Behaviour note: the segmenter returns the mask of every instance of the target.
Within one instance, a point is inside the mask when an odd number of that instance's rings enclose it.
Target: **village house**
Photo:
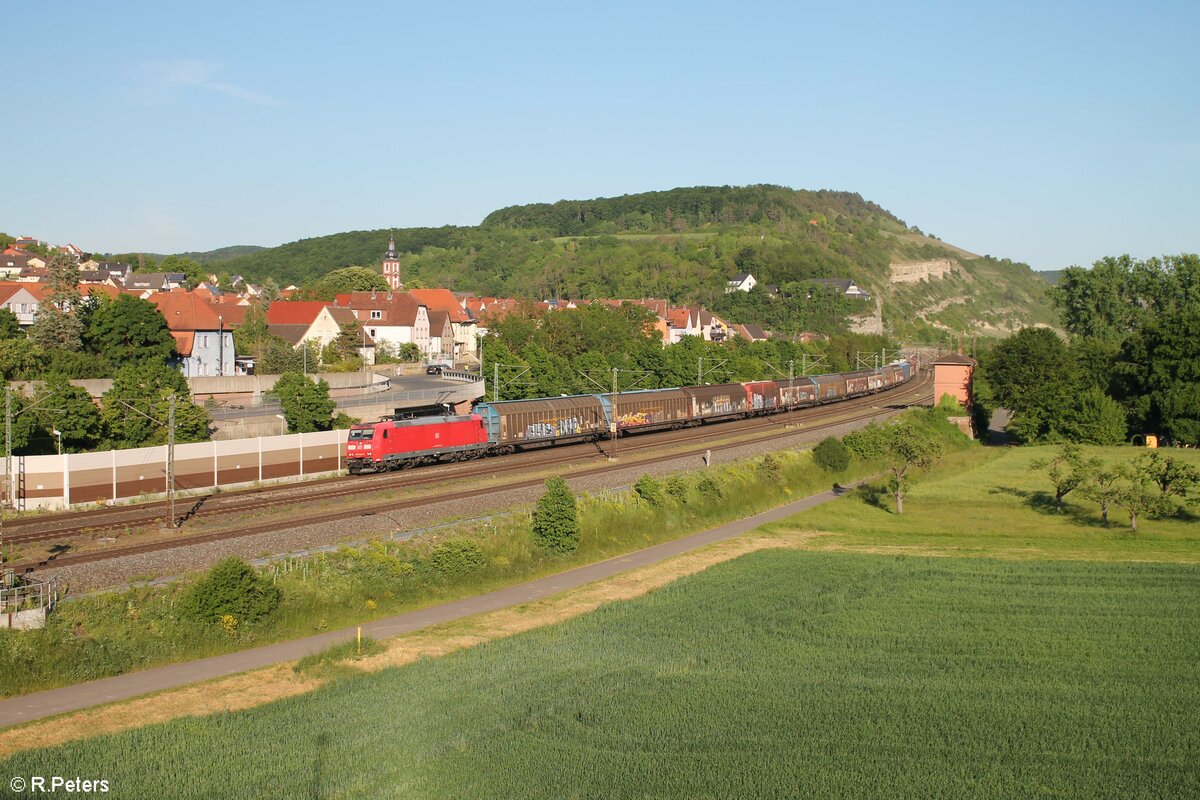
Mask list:
[[[237,327],[225,321],[224,315],[202,298],[190,292],[158,292],[148,298],[162,314],[175,341],[181,370],[186,377],[234,375],[236,355],[231,327]]]
[[[728,280],[726,285],[725,292],[727,294],[737,291],[749,292],[758,284],[753,275],[749,273],[738,273]]]
[[[478,326],[476,320],[460,303],[448,289],[413,289],[408,292],[431,312],[446,312],[452,330],[453,346],[449,356],[455,360],[476,355]]]
[[[828,278],[819,278],[817,279],[812,279],[811,283],[832,287],[837,289],[846,297],[850,299],[861,300],[869,300],[872,296],[862,289],[852,279]]]
[[[430,323],[428,310],[408,292],[390,292],[362,291],[336,295],[335,305],[352,311],[359,322],[377,346],[381,345],[394,349],[405,344],[414,344],[425,357],[430,354]]]

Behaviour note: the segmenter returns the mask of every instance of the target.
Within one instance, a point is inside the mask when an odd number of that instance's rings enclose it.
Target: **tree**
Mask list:
[[[30,341],[42,347],[69,350],[78,350],[81,346],[83,328],[80,321],[66,312],[49,303],[40,304],[36,319],[27,332]]]
[[[1134,461],[1134,468],[1145,481],[1157,489],[1162,500],[1168,505],[1173,504],[1173,498],[1186,499],[1192,490],[1200,486],[1200,470],[1193,466],[1170,455],[1164,456],[1157,452],[1149,452],[1138,456]]]
[[[1060,509],[1064,504],[1064,499],[1066,495],[1088,482],[1099,465],[1099,461],[1095,459],[1085,459],[1082,448],[1075,444],[1068,443],[1061,446],[1053,457],[1046,459],[1037,459],[1031,462],[1031,468],[1039,470],[1045,469],[1051,482],[1055,488],[1055,503]]]
[[[1124,441],[1127,431],[1127,414],[1123,407],[1098,387],[1092,386],[1080,392],[1062,415],[1058,427],[1059,434],[1070,441],[1098,445],[1118,445]]]
[[[897,514],[903,514],[903,500],[909,488],[912,471],[916,469],[925,470],[931,467],[942,451],[941,443],[928,431],[909,421],[902,421],[875,429],[871,436],[876,440],[873,448],[883,460],[890,475],[888,486],[896,501]]]
[[[1074,404],[1078,382],[1075,367],[1065,344],[1053,331],[1043,328],[1024,328],[995,346],[982,367],[998,405],[1011,411],[1014,419],[1007,429],[1022,441],[1029,442],[1061,436],[1064,412]]]
[[[1117,502],[1120,496],[1121,487],[1118,481],[1121,477],[1121,473],[1115,468],[1105,468],[1097,470],[1091,474],[1089,482],[1078,489],[1082,495],[1100,506],[1102,524],[1108,525],[1110,507]]]
[[[337,294],[359,291],[389,291],[390,287],[386,279],[379,273],[369,268],[356,266],[331,271],[314,284],[311,292],[317,300],[333,300]]]
[[[91,348],[114,364],[125,364],[135,361],[145,360],[165,363],[175,349],[175,342],[161,313],[153,304],[143,299],[122,293],[113,301],[103,301],[91,315],[86,339]]]
[[[288,372],[281,375],[272,390],[279,398],[290,433],[299,433],[329,430],[333,424],[332,414],[337,404],[329,397],[329,385],[323,380],[315,383],[306,376],[296,372]]]
[[[16,316],[9,308],[4,308],[0,310],[0,340],[9,340],[23,337],[23,333]]]
[[[1156,516],[1173,510],[1141,469],[1124,463],[1118,468],[1124,481],[1117,489],[1115,503],[1126,510],[1129,515],[1131,529],[1136,533],[1139,516]]]
[[[35,400],[35,406],[28,412],[35,415],[39,435],[56,440],[55,429],[61,434],[61,444],[64,452],[85,452],[96,449],[103,437],[103,426],[99,410],[86,390],[70,384],[65,376],[55,374],[48,378]],[[54,451],[56,443],[51,442],[48,451]]]
[[[284,339],[273,335],[269,335],[262,343],[256,366],[256,374],[277,374],[281,375],[288,372],[295,372],[302,373],[304,366],[303,354]]]
[[[842,472],[849,467],[851,456],[850,451],[842,441],[836,437],[827,437],[818,444],[812,451],[813,460],[821,468],[829,472]]]
[[[205,410],[191,402],[191,393],[186,380],[179,371],[163,364],[145,362],[125,365],[115,373],[112,388],[102,396],[102,417],[108,442],[115,448],[139,447],[164,444],[168,439],[169,396],[176,396],[175,423],[175,439],[177,443],[204,441],[210,438],[210,418]]]
[[[196,260],[181,256],[168,255],[159,263],[158,271],[165,273],[181,273],[185,275],[186,283],[193,288],[206,280],[207,276],[201,264]]]
[[[236,557],[229,557],[215,564],[204,577],[190,587],[182,599],[180,607],[183,616],[204,624],[221,623],[227,618],[232,618],[231,628],[241,624],[253,624],[267,617],[278,608],[282,599],[282,591],[265,577],[258,575],[250,565]]]
[[[340,327],[338,336],[328,344],[322,354],[322,361],[331,363],[351,360],[359,356],[359,349],[363,346],[364,334],[361,324],[355,319]]]
[[[535,542],[543,548],[555,553],[566,553],[576,549],[580,536],[575,497],[563,479],[559,477],[552,477],[545,481],[546,491],[535,507],[532,520],[532,529]]]

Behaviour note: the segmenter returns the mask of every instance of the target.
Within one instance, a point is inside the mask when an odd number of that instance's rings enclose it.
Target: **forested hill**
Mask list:
[[[897,334],[922,336],[944,330],[994,332],[1055,320],[1045,300],[1046,285],[1025,265],[973,255],[914,229],[880,206],[850,192],[792,190],[774,185],[741,187],[698,187],[597,199],[510,207],[489,214],[480,226],[357,231],[307,239],[206,264],[206,269],[258,281],[271,277],[281,285],[312,286],[330,270],[351,266],[379,267],[390,235],[394,235],[406,286],[443,287],[479,294],[528,298],[664,298],[677,303],[703,303],[739,322],[758,323],[780,330],[858,326],[865,331],[884,327]],[[736,298],[725,295],[726,280],[737,272],[751,272],[761,284],[775,284],[795,299],[812,295],[803,282],[818,278],[850,278],[883,302],[881,315],[875,301],[838,303],[815,315],[816,304],[771,301],[763,291]],[[854,324],[850,314],[874,316]],[[907,276],[898,275],[894,265],[901,265]]]
[[[483,221],[482,226],[547,230],[558,236],[613,234],[624,232],[681,232],[689,229],[738,224],[768,225],[787,220],[809,223],[833,216],[844,216],[892,223],[902,228],[907,226],[888,211],[854,193],[822,190],[818,191],[795,190],[775,185],[753,185],[742,187],[694,187],[586,200],[572,200],[507,207],[491,213]]]

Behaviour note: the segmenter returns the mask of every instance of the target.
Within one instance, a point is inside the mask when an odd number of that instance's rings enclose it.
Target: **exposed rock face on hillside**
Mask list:
[[[894,262],[890,264],[890,273],[889,282],[893,284],[900,283],[913,283],[928,279],[940,279],[962,268],[959,264],[948,259],[935,259],[915,262]]]

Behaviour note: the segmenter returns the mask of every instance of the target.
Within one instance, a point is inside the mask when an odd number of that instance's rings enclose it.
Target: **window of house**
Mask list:
[[[208,345],[208,337],[209,336],[205,335],[201,337],[201,346],[203,347],[207,347]]]
[[[373,339],[376,335],[376,329],[371,329],[370,331],[370,335]]]
[[[382,310],[371,310],[370,315],[370,319],[377,320],[382,318]]]

